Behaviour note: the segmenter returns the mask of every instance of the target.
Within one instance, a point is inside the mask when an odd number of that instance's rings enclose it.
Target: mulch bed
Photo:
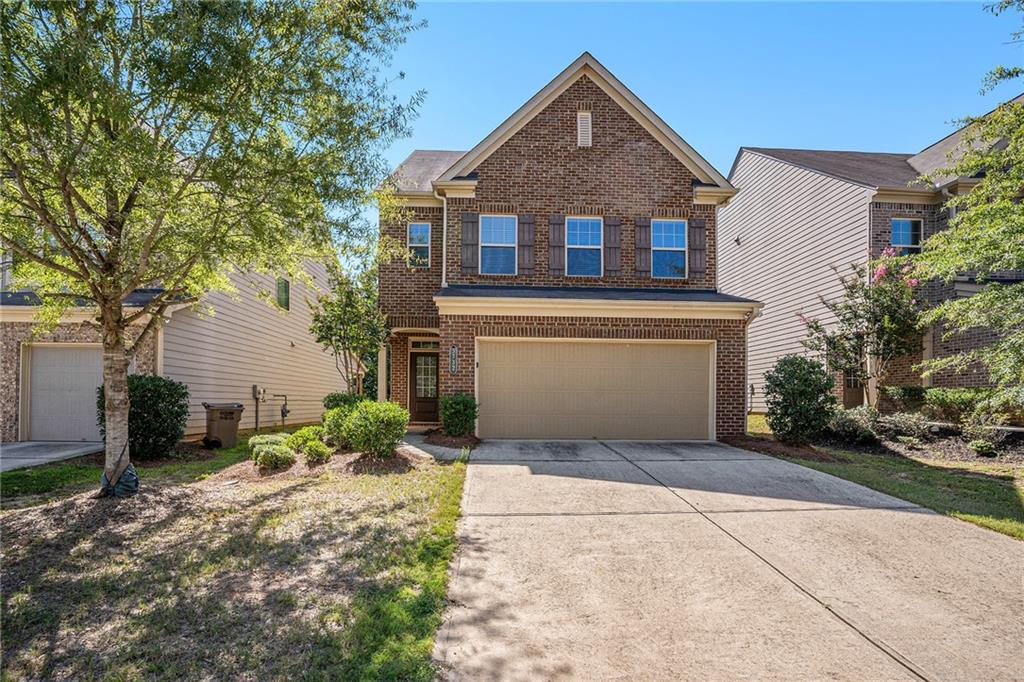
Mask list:
[[[480,444],[481,440],[473,435],[459,436],[451,436],[445,433],[443,429],[438,428],[426,431],[424,441],[429,444],[456,449],[468,448],[472,449],[476,447]]]
[[[773,456],[792,457],[824,462],[833,462],[837,460],[827,453],[818,449],[811,445],[795,445],[783,443],[772,439],[749,436],[724,437],[723,442],[736,447]]]

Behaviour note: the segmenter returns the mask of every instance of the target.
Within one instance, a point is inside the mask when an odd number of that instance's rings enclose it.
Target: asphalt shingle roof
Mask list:
[[[872,187],[905,187],[916,180],[919,173],[908,161],[913,154],[846,151],[813,150],[746,147],[744,148],[785,162]]]
[[[395,170],[390,176],[399,192],[422,191],[432,191],[431,182],[437,178],[463,156],[465,152],[461,151],[441,150],[414,150]]]

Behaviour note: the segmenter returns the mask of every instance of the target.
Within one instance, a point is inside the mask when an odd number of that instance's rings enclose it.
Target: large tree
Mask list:
[[[206,291],[229,288],[228,272],[297,272],[302,260],[329,253],[332,235],[344,237],[385,169],[378,151],[404,129],[420,95],[402,104],[389,91],[385,66],[394,47],[412,27],[409,0],[373,0],[340,3],[333,0],[276,0],[272,2],[169,0],[34,2],[21,0],[0,5],[0,242],[16,258],[15,284],[32,288],[42,296],[45,323],[54,324],[69,305],[92,305],[102,341],[106,424],[105,479],[116,483],[128,466],[128,398],[126,376],[130,358],[171,304],[197,300]],[[161,290],[139,310],[124,307],[125,297],[142,286]]]
[[[1024,283],[1007,283],[1006,271],[1024,271],[1024,102],[1019,99],[1002,105],[985,116],[965,119],[966,131],[960,144],[950,154],[947,167],[925,179],[940,185],[954,178],[977,178],[977,184],[966,194],[952,194],[945,204],[952,217],[947,228],[925,241],[920,255],[915,258],[920,277],[948,282],[968,272],[985,286],[971,297],[948,299],[924,314],[923,321],[928,324],[939,323],[945,334],[954,334],[981,327],[997,331],[996,339],[985,347],[965,351],[927,363],[927,370],[960,369],[975,363],[984,364],[998,390],[997,400],[1024,406]],[[1024,68],[998,66],[985,77],[983,93],[1005,83],[1020,83]],[[1024,0],[1005,0],[987,8],[997,14],[1012,10],[1024,14]],[[1012,41],[1020,42],[1024,36],[1024,28],[1013,33]]]

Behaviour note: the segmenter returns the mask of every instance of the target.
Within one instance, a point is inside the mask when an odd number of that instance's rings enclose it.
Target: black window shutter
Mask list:
[[[565,266],[565,219],[564,215],[558,214],[552,214],[549,220],[549,270],[550,274],[559,276],[564,274]]]
[[[648,217],[639,217],[634,220],[635,230],[635,251],[636,275],[642,277],[649,277],[651,272],[651,219]]]
[[[604,271],[607,276],[619,276],[621,268],[620,264],[621,244],[621,220],[617,217],[609,217],[604,219]]]
[[[474,274],[478,272],[479,214],[474,212],[464,212],[461,217],[462,221],[461,248],[461,269],[463,274]]]
[[[688,278],[693,279],[703,278],[706,274],[706,220],[702,218],[692,218],[688,224],[687,246],[688,268]]]
[[[535,261],[535,218],[533,214],[518,215],[518,233],[517,237],[518,253],[518,275],[534,275]]]

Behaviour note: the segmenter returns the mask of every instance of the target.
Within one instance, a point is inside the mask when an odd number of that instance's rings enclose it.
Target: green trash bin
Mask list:
[[[202,402],[203,406],[206,410],[206,434],[203,440],[204,445],[208,448],[231,447],[236,446],[238,439],[238,427],[244,407],[241,403],[210,403]]]

